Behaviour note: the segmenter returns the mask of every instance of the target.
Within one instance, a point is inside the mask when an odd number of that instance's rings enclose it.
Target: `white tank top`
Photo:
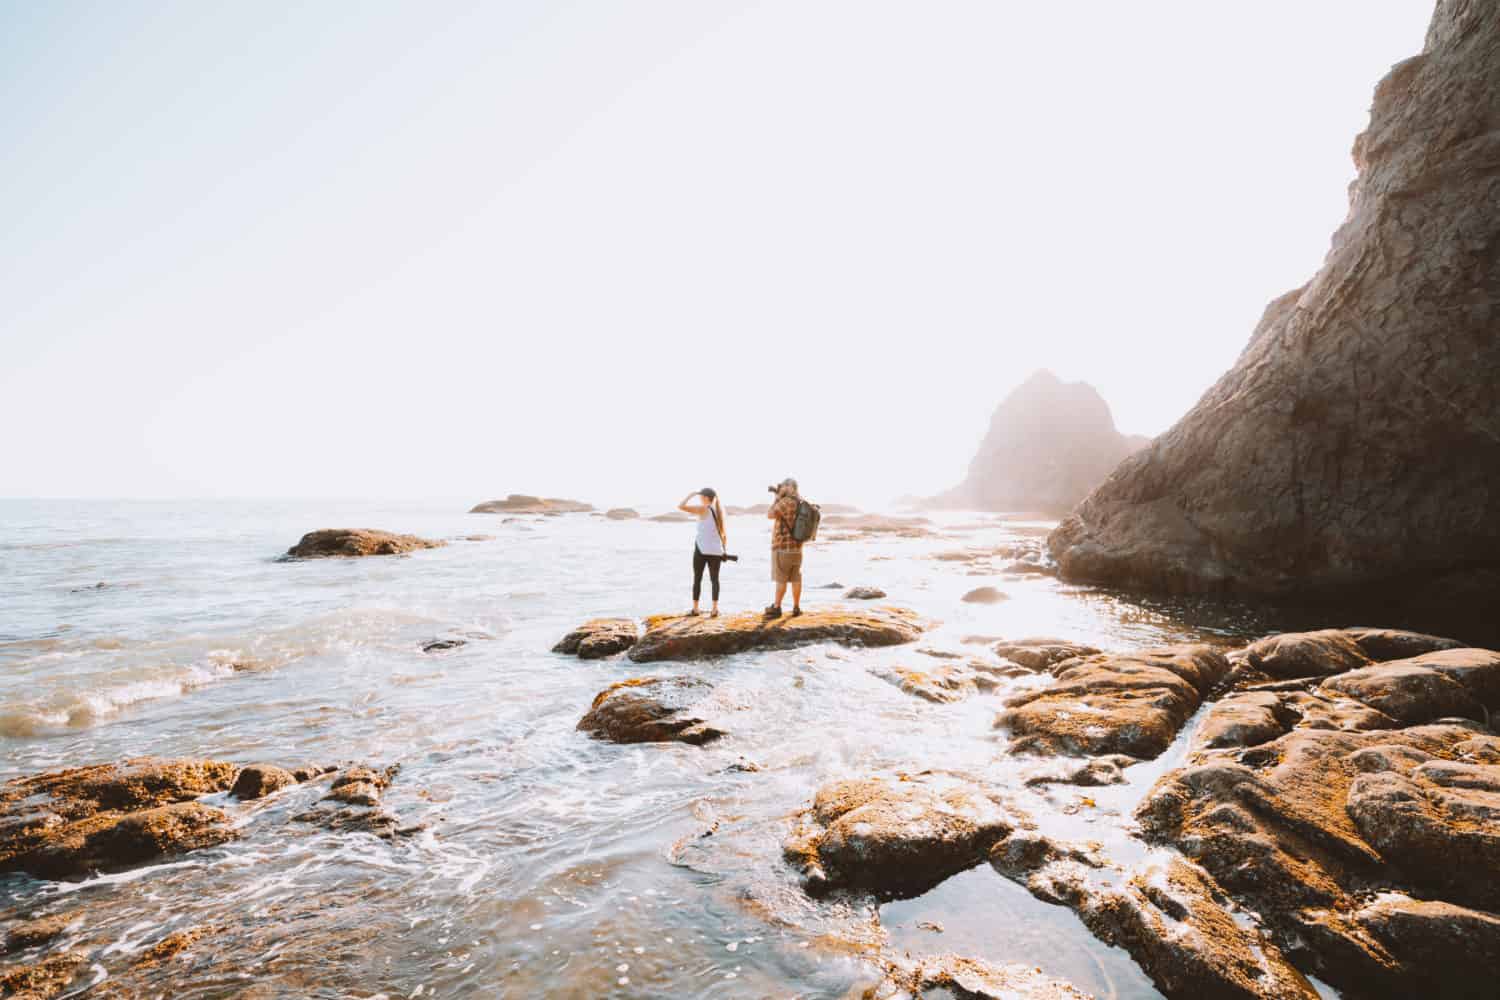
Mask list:
[[[724,549],[718,531],[712,509],[708,507],[700,517],[698,522],[696,543],[699,551],[703,554],[709,556],[720,556],[724,554]]]

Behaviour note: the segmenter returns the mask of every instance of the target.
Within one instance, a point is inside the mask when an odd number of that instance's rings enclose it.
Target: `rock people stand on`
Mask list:
[[[803,500],[799,495],[797,481],[788,477],[778,485],[769,488],[777,497],[769,508],[768,517],[772,522],[772,578],[775,584],[775,597],[773,603],[764,610],[766,618],[779,618],[782,613],[782,604],[788,584],[792,586],[793,602],[792,616],[801,616],[800,599],[802,588],[802,551],[804,542],[815,536],[818,518],[817,508]]]
[[[678,506],[679,510],[697,516],[696,537],[693,559],[692,609],[688,614],[693,617],[699,614],[702,580],[705,566],[710,574],[712,605],[710,615],[716,618],[719,614],[720,584],[720,570],[727,553],[727,535],[722,507],[715,491],[711,488],[705,488],[695,493],[688,494]]]

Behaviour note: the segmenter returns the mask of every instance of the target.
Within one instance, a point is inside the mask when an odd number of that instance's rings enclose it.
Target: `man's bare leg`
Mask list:
[[[776,584],[775,597],[773,604],[777,609],[781,608],[787,587],[787,583],[783,581]]]
[[[794,605],[794,611],[800,611],[800,598],[802,590],[802,583],[800,579],[792,584],[793,601]],[[780,603],[780,598],[778,595],[778,606]]]

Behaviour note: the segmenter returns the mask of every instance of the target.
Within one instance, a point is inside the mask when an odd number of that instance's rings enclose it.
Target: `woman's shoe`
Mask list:
[[[770,619],[779,618],[782,613],[780,606],[770,605],[765,610],[763,614],[764,617]]]
[[[715,618],[719,617],[720,613],[718,609],[713,609],[709,614],[710,617]]]
[[[686,617],[694,617],[699,616],[700,612],[696,609],[693,609],[686,613]]]

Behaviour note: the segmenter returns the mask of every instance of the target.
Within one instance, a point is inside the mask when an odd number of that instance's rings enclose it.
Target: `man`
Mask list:
[[[802,587],[801,563],[803,543],[794,537],[793,531],[799,500],[795,479],[787,478],[776,487],[777,497],[768,510],[768,518],[772,520],[772,576],[776,586],[774,603],[765,609],[765,618],[779,618],[783,612],[781,606],[789,583],[792,588],[794,606],[790,614],[794,617],[801,615],[800,598]]]

